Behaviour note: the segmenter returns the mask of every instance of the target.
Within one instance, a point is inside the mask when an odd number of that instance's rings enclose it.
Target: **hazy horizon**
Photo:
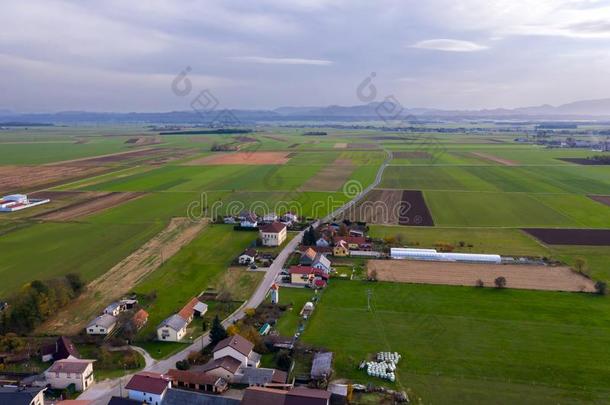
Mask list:
[[[448,0],[426,2],[382,1],[372,4],[360,1],[324,0],[285,2],[278,0],[246,1],[178,1],[158,0],[144,3],[42,0],[26,2],[7,0],[0,5],[3,34],[0,38],[0,108],[23,113],[74,110],[108,112],[153,112],[189,110],[193,96],[208,88],[223,108],[248,109],[272,109],[284,106],[353,106],[367,103],[357,97],[357,87],[374,72],[373,82],[380,98],[392,95],[405,107],[462,110],[527,107],[548,104],[555,106],[580,100],[601,99],[610,95],[609,60],[606,50],[610,35],[610,2],[589,0],[495,1],[469,0],[457,4]],[[172,81],[186,68],[193,90],[186,97],[172,92]]]

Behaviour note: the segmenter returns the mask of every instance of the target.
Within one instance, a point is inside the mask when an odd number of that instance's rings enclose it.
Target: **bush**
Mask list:
[[[506,287],[506,281],[505,277],[502,276],[495,278],[494,283],[496,288],[501,289]]]
[[[188,360],[181,360],[176,362],[176,369],[181,370],[186,370],[190,369],[191,366]]]
[[[597,281],[595,284],[595,289],[597,294],[602,295],[606,295],[607,293],[607,286],[606,282],[601,281]]]
[[[476,287],[480,288],[484,287],[484,283],[483,280],[479,279],[478,279],[475,284]]]

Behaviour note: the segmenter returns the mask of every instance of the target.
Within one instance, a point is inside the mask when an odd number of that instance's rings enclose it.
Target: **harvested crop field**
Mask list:
[[[347,148],[348,143],[335,143],[334,146],[334,148],[339,149]]]
[[[359,221],[374,224],[395,225],[399,224],[400,211],[402,206],[402,199],[403,191],[399,190],[377,189],[373,189],[367,194],[365,198],[345,212],[344,217],[353,221]]]
[[[86,158],[82,158],[59,162],[49,164],[48,166],[55,167],[59,165],[81,166],[92,166],[116,164],[134,160],[157,159],[171,154],[180,153],[184,153],[184,151],[170,148],[145,148],[143,149],[133,150],[129,151],[91,157]]]
[[[128,192],[113,192],[111,193],[88,193],[92,195],[85,200],[48,212],[36,217],[38,219],[53,221],[68,221],[73,220],[97,213],[135,199],[145,195],[144,193]]]
[[[254,152],[250,153],[246,152],[240,152],[238,153],[220,153],[193,160],[186,163],[188,165],[261,165],[284,164],[290,160],[287,153],[283,152]]]
[[[505,159],[492,155],[486,153],[478,152],[470,152],[471,155],[481,159],[500,164],[506,166],[517,166],[520,164],[519,163],[511,160]]]
[[[422,192],[418,190],[404,190],[402,196],[402,205],[400,210],[399,223],[400,225],[423,226],[434,226],[434,222],[429,209],[426,203]]]
[[[392,154],[394,158],[399,159],[431,159],[432,157],[433,156],[429,153],[424,151],[400,151],[396,152],[393,152]]]
[[[152,145],[161,143],[162,141],[161,137],[157,135],[152,136],[148,135],[149,136],[142,136],[129,138],[129,139],[125,141],[125,144],[136,146]]]
[[[6,194],[13,192],[25,192],[37,188],[49,187],[60,184],[68,180],[74,180],[102,173],[110,169],[103,167],[85,167],[68,165],[64,166],[51,166],[41,165],[39,166],[0,166],[0,194]]]
[[[349,143],[348,145],[348,149],[367,149],[365,150],[374,149],[378,149],[379,145],[378,144],[368,143]]]
[[[564,161],[570,163],[581,165],[592,166],[599,166],[610,165],[610,162],[601,160],[590,159],[584,158],[558,158],[558,160]]]
[[[593,200],[600,203],[605,205],[610,206],[610,196],[594,195],[589,195],[588,197]]]
[[[580,245],[603,246],[610,246],[610,229],[564,229],[542,228],[527,228],[522,230],[545,243],[553,245]]]
[[[338,191],[349,178],[355,169],[355,166],[348,164],[340,163],[338,164],[333,164],[325,167],[320,171],[306,181],[301,188],[304,191]]]
[[[444,262],[436,262],[401,260],[370,260],[368,264],[368,275],[376,271],[376,278],[381,281],[402,282],[406,283],[475,286],[478,279],[482,280],[485,287],[495,287],[494,280],[498,277],[505,277],[507,288],[557,291],[580,292],[595,292],[595,286],[592,280],[571,270],[567,267],[532,266],[526,265],[479,264]]]

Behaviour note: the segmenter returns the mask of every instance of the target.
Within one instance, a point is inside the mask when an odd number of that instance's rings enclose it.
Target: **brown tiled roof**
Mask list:
[[[136,312],[132,318],[137,328],[141,327],[147,322],[149,315],[144,309],[140,309],[140,310]]]
[[[244,391],[244,395],[241,404],[244,405],[284,405],[286,397],[286,392],[281,390],[261,387],[249,387]]]
[[[327,391],[322,390],[305,388],[301,387],[296,387],[286,393],[286,400],[284,405],[326,405],[330,399],[331,393]]]
[[[71,356],[75,358],[80,358],[80,355],[76,347],[70,339],[66,337],[62,336],[57,340],[57,350],[54,357],[55,360],[65,359]]]
[[[200,301],[195,297],[193,297],[178,313],[179,316],[184,319],[187,320],[193,316],[194,312],[193,307]]]
[[[272,382],[274,383],[281,384],[285,384],[287,380],[288,374],[284,371],[275,369],[274,374],[273,372]]]
[[[262,232],[269,233],[278,233],[282,231],[287,226],[279,222],[272,222],[272,223],[265,225],[264,225],[259,228]]]
[[[125,387],[128,390],[132,390],[149,393],[153,394],[158,395],[162,394],[168,387],[170,383],[167,379],[163,378],[162,374],[150,373],[140,373],[135,375],[134,375]]]
[[[88,366],[93,361],[83,360],[67,360],[59,360],[54,363],[48,370],[50,372],[72,373],[76,373],[81,374],[85,371]]]
[[[212,360],[201,367],[202,372],[206,372],[218,368],[222,368],[228,371],[234,375],[240,367],[242,363],[236,359],[230,356],[226,356],[219,359]]]
[[[208,374],[204,372],[191,371],[172,369],[167,374],[172,381],[179,381],[186,384],[213,385],[219,380],[219,377]]]
[[[227,347],[230,347],[234,349],[245,356],[249,356],[255,345],[248,340],[237,334],[236,335],[230,336],[226,338],[221,341],[215,346],[214,351],[215,352]]]

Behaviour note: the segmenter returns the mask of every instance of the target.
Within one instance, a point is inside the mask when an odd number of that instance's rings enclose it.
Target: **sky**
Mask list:
[[[75,110],[129,112],[187,110],[201,92],[212,94],[222,108],[270,109],[282,106],[362,105],[357,89],[368,77],[377,90],[374,102],[393,95],[403,106],[454,109],[508,108],[545,104],[557,105],[578,100],[610,97],[610,0],[385,0],[371,1],[349,0],[137,0],[76,1],[54,0],[1,0],[0,13],[0,108],[20,112],[45,112]]]

